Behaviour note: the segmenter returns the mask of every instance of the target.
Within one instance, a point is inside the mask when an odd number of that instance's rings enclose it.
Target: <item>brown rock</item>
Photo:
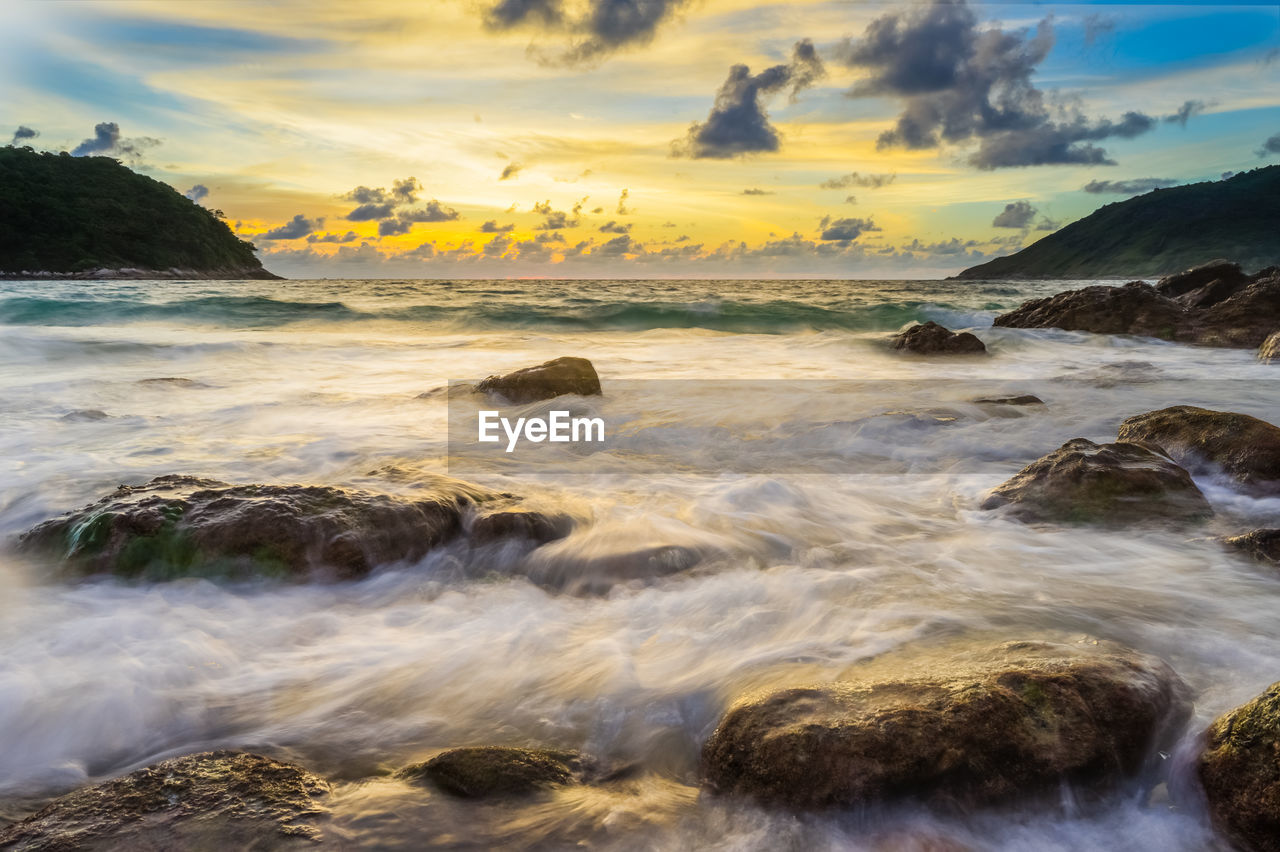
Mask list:
[[[566,394],[585,396],[601,395],[602,391],[598,376],[591,362],[585,358],[561,357],[537,366],[522,369],[502,376],[493,375],[476,384],[476,392],[498,394],[514,405],[554,398]]]
[[[1198,774],[1206,795],[1210,814],[1215,826],[1246,852],[1280,852],[1280,683],[1276,683],[1252,701],[1218,718],[1207,731],[1205,748],[1198,760]]]
[[[1258,529],[1247,533],[1222,539],[1224,544],[1251,557],[1259,562],[1268,563],[1280,563],[1280,529]]]
[[[298,766],[247,752],[213,751],[168,760],[58,798],[33,815],[0,830],[0,848],[7,850],[56,850],[60,852],[79,850],[201,849],[276,848],[291,840],[318,839],[319,832],[314,823],[328,812],[320,803],[330,790],[328,782]]]
[[[1190,406],[1175,406],[1127,418],[1120,426],[1119,439],[1123,441],[1143,441],[1156,444],[1181,465],[1197,475],[1222,471],[1251,491],[1264,494],[1280,492],[1280,428],[1249,415],[1217,411]]]
[[[1160,294],[1172,298],[1183,297],[1212,285],[1216,282],[1223,282],[1217,286],[1240,287],[1249,279],[1237,264],[1221,258],[1160,279],[1155,288]]]
[[[446,793],[463,798],[488,798],[524,795],[551,788],[580,782],[583,760],[577,752],[503,747],[470,747],[448,750],[426,762],[407,767],[398,774],[408,780],[429,780]]]
[[[1176,339],[1180,328],[1186,320],[1186,309],[1143,282],[1135,281],[1120,287],[1096,285],[1028,302],[1011,312],[997,317],[992,324],[1001,327],[1024,328],[1057,328],[1107,334],[1131,334]]]
[[[1259,348],[1258,353],[1259,360],[1269,363],[1280,361],[1280,332],[1274,332],[1266,338]]]
[[[934,322],[930,321],[912,327],[894,337],[894,349],[903,350],[925,355],[950,354],[986,354],[986,348],[981,340],[969,332],[955,333]]]
[[[1273,273],[1266,277],[1256,276],[1254,281],[1229,298],[1202,311],[1193,312],[1188,336],[1194,342],[1204,345],[1243,348],[1258,348],[1280,325],[1280,274]]]
[[[746,700],[728,711],[703,749],[704,782],[712,791],[749,797],[763,803],[798,808],[847,807],[905,799],[965,808],[1057,793],[1064,782],[1084,788],[1106,788],[1142,769],[1154,749],[1167,742],[1191,714],[1186,687],[1164,661],[1114,646],[1072,645],[1027,642],[1002,645],[981,654],[953,658],[950,665],[887,682],[842,682],[782,690]]]
[[[983,510],[1009,506],[1009,513],[1022,520],[1115,525],[1157,522],[1188,522],[1204,520],[1214,513],[1188,473],[1160,452],[1158,447],[1130,442],[1100,444],[1078,437],[1034,462],[990,492],[982,504]]]
[[[514,539],[523,539],[541,544],[564,538],[571,532],[573,524],[569,516],[548,514],[542,512],[517,510],[500,510],[479,515],[472,523],[470,531],[471,541],[475,544],[484,544],[499,540]]]
[[[974,404],[1017,406],[1044,405],[1045,403],[1039,397],[1028,394],[1004,397],[982,398],[973,400]]]

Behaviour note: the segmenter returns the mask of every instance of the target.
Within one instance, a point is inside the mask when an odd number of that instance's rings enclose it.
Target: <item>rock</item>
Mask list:
[[[689,570],[715,551],[684,545],[648,545],[630,548],[624,542],[613,548],[604,549],[573,547],[573,540],[567,540],[564,548],[557,544],[535,550],[519,568],[519,572],[541,587],[576,595],[596,595],[608,593],[614,586],[631,582],[646,582]]]
[[[1276,683],[1252,701],[1219,717],[1207,730],[1205,747],[1198,760],[1198,774],[1207,799],[1209,812],[1216,827],[1245,852],[1280,852],[1280,697],[1280,683]]]
[[[1193,312],[1186,336],[1193,342],[1203,345],[1242,348],[1258,348],[1280,325],[1280,274],[1273,273],[1268,276],[1256,275],[1254,281],[1225,300],[1201,311]]]
[[[511,403],[520,404],[553,398],[566,394],[585,396],[601,395],[602,391],[598,376],[591,362],[585,358],[561,357],[537,366],[526,368],[501,376],[490,376],[477,384],[475,390],[481,393],[499,394]]]
[[[362,577],[378,564],[419,558],[460,531],[463,506],[471,501],[466,495],[446,492],[411,500],[354,490],[302,485],[229,485],[219,481],[183,476],[164,476],[141,486],[123,486],[94,504],[33,528],[18,540],[21,550],[57,556],[73,575],[107,574],[152,580],[197,576],[344,579]]]
[[[168,760],[58,798],[33,815],[0,829],[0,848],[7,850],[103,850],[276,848],[291,839],[318,839],[319,832],[314,823],[328,811],[319,803],[330,791],[327,781],[298,766],[240,751],[212,751]]]
[[[93,422],[108,419],[110,417],[106,412],[95,409],[77,409],[63,415],[60,419],[67,422]]]
[[[795,808],[852,807],[912,798],[936,806],[966,808],[1059,793],[1063,782],[1083,788],[1105,788],[1142,770],[1153,750],[1165,744],[1191,714],[1187,688],[1164,661],[1118,647],[1021,642],[951,659],[945,668],[926,669],[891,681],[849,681],[776,691],[741,702],[726,714],[702,750],[704,782],[714,792],[747,796],[761,803]]]
[[[558,786],[580,783],[583,764],[582,756],[575,752],[544,749],[529,749],[505,747],[469,747],[449,750],[423,763],[406,767],[398,775],[409,780],[429,780],[445,793],[464,798],[487,798],[525,795]]]
[[[1249,415],[1217,411],[1184,405],[1157,410],[1126,419],[1120,426],[1119,439],[1123,441],[1144,441],[1158,445],[1173,459],[1196,475],[1222,471],[1254,493],[1268,494],[1280,492],[1280,428]]]
[[[979,354],[988,351],[981,340],[969,332],[955,333],[932,321],[922,324],[918,324],[893,337],[895,349],[926,355],[945,354]]]
[[[1224,259],[1217,259],[1161,279],[1155,287],[1156,291],[1169,298],[1177,298],[1189,295],[1220,282],[1227,286],[1240,287],[1249,280],[1238,264]]]
[[[1044,405],[1044,401],[1036,396],[1028,394],[1004,397],[984,398],[980,398],[972,401],[976,404],[1015,406]]]
[[[470,538],[473,544],[481,545],[504,539],[519,539],[531,541],[541,544],[564,538],[572,531],[573,521],[566,515],[553,515],[535,511],[503,510],[478,515],[472,523],[470,529]]]
[[[1258,562],[1269,563],[1280,563],[1280,529],[1259,529],[1241,535],[1225,538],[1220,541],[1234,549],[1250,556]]]
[[[1163,521],[1190,522],[1208,519],[1214,512],[1187,472],[1152,446],[1128,441],[1102,445],[1078,437],[1029,465],[989,493],[982,504],[983,510],[1009,506],[1009,513],[1022,520],[1116,525]]]
[[[1260,346],[1258,352],[1258,356],[1259,360],[1269,363],[1280,361],[1280,332],[1275,332],[1268,336]]]
[[[1131,334],[1157,337],[1172,340],[1186,320],[1186,309],[1143,282],[1135,281],[1120,287],[1096,285],[1028,302],[1011,312],[997,317],[992,324],[999,327],[1026,328],[1056,328],[1106,334]]]

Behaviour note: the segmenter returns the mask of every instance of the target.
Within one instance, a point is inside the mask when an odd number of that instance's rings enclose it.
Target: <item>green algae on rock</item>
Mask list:
[[[1211,724],[1206,734],[1206,745],[1198,760],[1198,775],[1205,792],[1211,817],[1216,826],[1244,851],[1251,852],[1280,852],[1280,683],[1275,683],[1255,699],[1221,716]]]

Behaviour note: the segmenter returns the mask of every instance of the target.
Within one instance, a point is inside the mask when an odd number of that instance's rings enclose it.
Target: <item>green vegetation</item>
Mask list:
[[[963,279],[1072,278],[1112,277],[1135,278],[1159,277],[1222,257],[1236,262],[1247,270],[1258,270],[1280,262],[1280,165],[1261,168],[1226,179],[1158,190],[1106,206],[1014,254],[965,270],[955,277]]]
[[[0,273],[34,272],[75,273],[104,268],[170,269],[238,273],[246,277],[272,277],[262,269],[251,243],[238,239],[222,219],[163,183],[132,171],[109,157],[73,157],[68,154],[39,153],[29,148],[0,147]]]

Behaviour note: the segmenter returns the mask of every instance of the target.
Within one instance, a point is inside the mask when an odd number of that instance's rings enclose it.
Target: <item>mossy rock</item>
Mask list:
[[[468,747],[448,750],[425,762],[407,767],[398,774],[403,778],[415,781],[428,780],[444,792],[457,797],[479,799],[526,795],[556,787],[580,782],[583,763],[582,755],[571,751],[506,747]]]
[[[1248,852],[1280,852],[1280,683],[1276,683],[1252,701],[1219,717],[1207,730],[1205,747],[1198,760],[1198,774],[1206,795],[1210,814],[1216,827],[1230,838],[1239,848]]]

